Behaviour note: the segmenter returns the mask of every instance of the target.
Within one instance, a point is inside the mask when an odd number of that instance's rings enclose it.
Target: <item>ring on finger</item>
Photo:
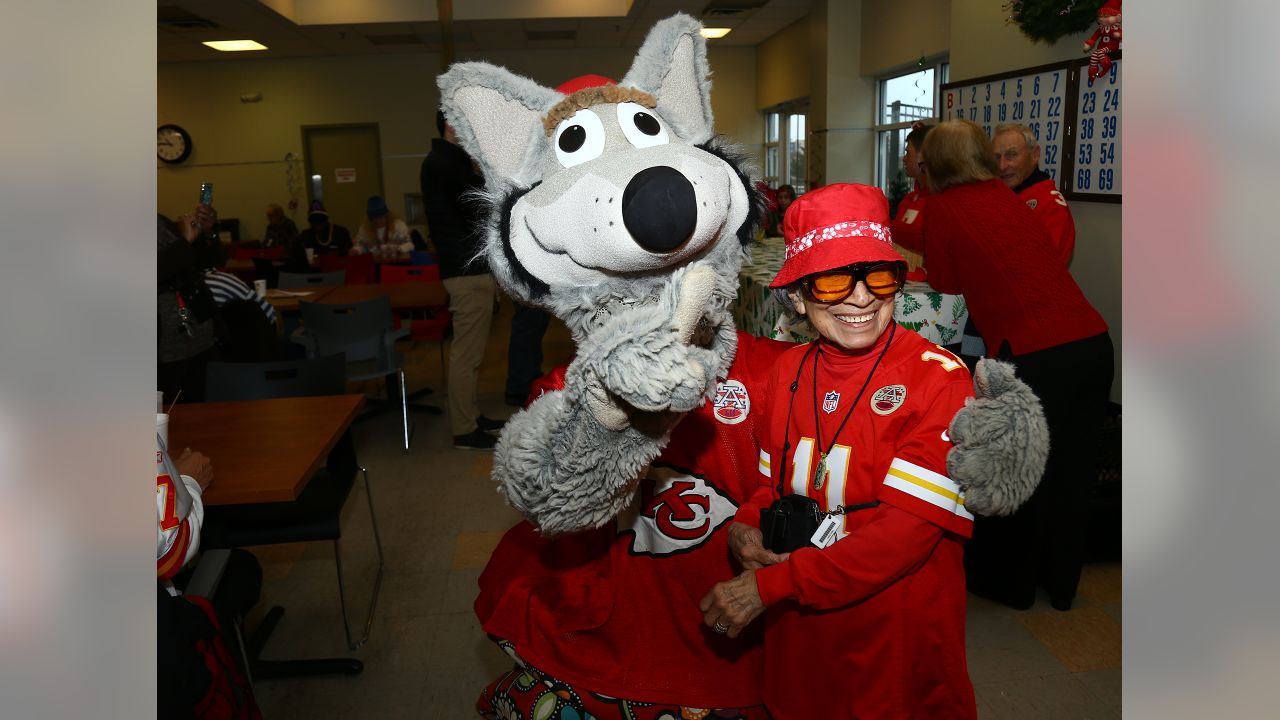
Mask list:
[[[727,633],[729,631],[730,627],[721,622],[717,621],[714,625],[713,629],[718,633],[723,634]]]

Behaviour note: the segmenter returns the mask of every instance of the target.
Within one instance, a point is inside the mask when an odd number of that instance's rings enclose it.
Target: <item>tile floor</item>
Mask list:
[[[332,546],[323,542],[255,549],[264,567],[264,603],[288,608],[263,655],[268,658],[355,656],[365,664],[362,675],[262,681],[256,685],[259,704],[268,720],[291,718],[471,718],[478,690],[510,665],[505,656],[487,641],[471,611],[478,575],[501,534],[517,520],[490,483],[491,453],[452,450],[446,418],[418,414],[412,451],[405,455],[399,446],[399,417],[391,413],[354,426],[360,459],[369,469],[385,559],[385,574],[368,644],[353,654],[346,649],[339,611]],[[1019,612],[970,596],[968,657],[981,717],[996,720],[1120,718],[1121,690],[1121,622],[1120,565],[1088,565],[1075,610],[1064,614],[1050,609],[1045,596],[1031,610]],[[341,543],[352,617],[357,623],[367,610],[375,558],[365,496],[356,492],[347,506],[347,532]],[[494,322],[480,383],[482,409],[492,418],[509,415],[502,401],[511,306],[505,298]],[[422,402],[444,401],[437,348],[425,345],[410,352],[410,389],[428,385],[436,390]],[[564,327],[554,322],[546,340],[547,366],[568,359],[572,347]]]

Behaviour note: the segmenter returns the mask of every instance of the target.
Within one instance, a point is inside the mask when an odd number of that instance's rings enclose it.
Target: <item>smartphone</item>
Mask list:
[[[213,189],[213,184],[207,182],[201,184],[200,191],[199,204],[207,206],[211,206]]]

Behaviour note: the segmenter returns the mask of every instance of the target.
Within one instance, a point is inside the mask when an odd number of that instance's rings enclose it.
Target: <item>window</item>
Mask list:
[[[877,144],[876,184],[889,196],[891,208],[896,208],[897,202],[911,190],[911,181],[904,173],[902,164],[906,146],[906,138],[914,122],[926,120],[933,121],[938,117],[937,102],[939,87],[948,80],[949,63],[938,60],[930,64],[920,65],[908,72],[882,78],[879,83],[875,128]]]
[[[785,184],[791,184],[799,195],[807,190],[806,131],[806,108],[790,105],[776,108],[765,112],[764,170],[763,181],[773,189]]]

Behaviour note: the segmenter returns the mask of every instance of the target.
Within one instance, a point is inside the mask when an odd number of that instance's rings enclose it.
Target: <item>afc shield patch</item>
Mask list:
[[[739,381],[730,379],[718,384],[713,401],[713,414],[719,422],[730,425],[741,423],[746,419],[750,411],[750,399],[746,387]]]
[[[882,387],[874,393],[870,401],[871,410],[879,415],[886,416],[897,410],[905,401],[907,391],[904,385],[897,384]]]
[[[822,408],[825,413],[829,414],[834,412],[838,407],[840,397],[840,393],[837,391],[830,391],[825,394]]]

